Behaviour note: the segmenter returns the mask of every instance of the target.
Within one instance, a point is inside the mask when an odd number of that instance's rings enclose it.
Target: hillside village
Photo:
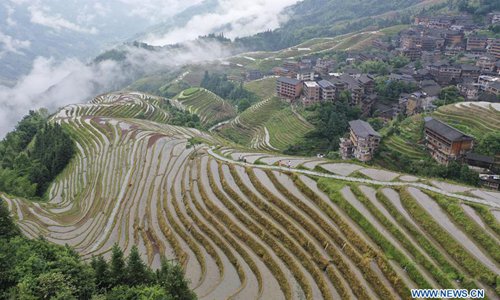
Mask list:
[[[500,38],[483,35],[488,29],[500,27],[500,11],[488,14],[484,25],[474,22],[472,15],[443,16],[417,16],[410,27],[399,32],[394,38],[373,40],[370,51],[349,52],[344,62],[317,56],[308,56],[295,60],[285,60],[282,65],[272,69],[273,75],[278,76],[276,83],[276,95],[288,103],[307,107],[317,103],[338,101],[344,94],[350,106],[359,108],[363,119],[377,118],[386,123],[394,119],[432,112],[439,106],[464,101],[479,101],[500,102]],[[425,147],[438,164],[448,165],[452,161],[460,161],[480,169],[482,184],[496,189],[500,189],[500,177],[494,172],[495,158],[474,154],[474,138],[436,119],[425,118]],[[365,162],[372,160],[382,138],[366,121],[356,120],[349,123],[350,130],[348,136],[341,138],[339,151],[343,159],[353,158]],[[254,73],[249,73],[250,77],[259,76]]]

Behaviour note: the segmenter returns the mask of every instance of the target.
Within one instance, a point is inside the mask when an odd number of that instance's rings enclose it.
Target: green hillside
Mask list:
[[[223,127],[219,131],[221,135],[242,145],[256,149],[271,150],[283,150],[296,143],[308,132],[313,129],[313,126],[294,113],[289,105],[275,97],[270,97],[254,105],[246,110],[231,122]]]
[[[199,116],[202,124],[208,127],[236,116],[236,108],[223,99],[208,90],[200,88],[191,88],[186,90],[185,90],[174,98],[186,107],[188,111]]]
[[[395,122],[390,126],[381,130],[384,136],[377,160],[376,161],[379,165],[397,170],[402,169],[409,172],[411,170],[405,168],[416,168],[415,172],[423,172],[423,168],[431,170],[428,176],[447,176],[444,167],[439,168],[432,160],[425,149],[423,132],[424,124],[423,115],[416,115],[399,122]],[[498,137],[496,137],[500,131],[500,111],[498,105],[486,102],[464,102],[440,107],[429,115],[461,131],[474,137],[475,141],[475,146],[474,151],[485,155],[494,155],[499,153],[498,146],[495,146],[491,143],[497,143]],[[483,140],[488,136],[491,140]],[[442,175],[436,174],[444,171]]]

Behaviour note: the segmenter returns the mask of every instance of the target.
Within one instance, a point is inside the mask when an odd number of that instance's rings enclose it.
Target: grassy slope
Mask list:
[[[264,127],[268,129],[271,145],[279,149],[283,149],[299,141],[306,133],[312,129],[311,125],[302,121],[294,114],[289,105],[274,97],[273,98],[276,78],[265,78],[265,79],[253,81],[245,84],[245,88],[257,94],[263,100],[240,114],[238,122],[233,122],[221,130],[221,134],[226,137],[243,145],[249,146],[252,142],[258,136],[262,137],[265,133]]]
[[[457,106],[454,104],[441,107],[430,115],[460,130],[465,133],[473,136],[478,140],[486,133],[500,130],[500,112],[473,104],[469,107]],[[423,115],[416,115],[403,120],[399,126],[399,130],[383,139],[382,144],[392,150],[401,153],[405,154],[412,159],[420,159],[424,157],[426,153],[421,142],[423,138]],[[378,162],[384,165],[389,163],[382,154],[382,161]]]
[[[236,110],[231,104],[209,91],[201,88],[191,88],[182,92],[175,98],[185,105],[186,105],[189,111],[196,114],[200,117],[202,124],[210,126],[222,121],[232,118],[236,115]]]

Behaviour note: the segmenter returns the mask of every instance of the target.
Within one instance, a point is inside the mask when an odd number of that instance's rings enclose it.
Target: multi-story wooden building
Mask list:
[[[425,126],[424,130],[426,145],[431,155],[438,163],[447,165],[450,162],[461,158],[468,152],[472,150],[474,142],[472,137],[467,135],[456,129],[440,121],[430,117],[425,117]]]
[[[492,41],[489,46],[488,53],[495,57],[497,60],[500,59],[500,39],[496,39]]]
[[[356,159],[364,162],[369,161],[373,158],[374,154],[380,143],[381,135],[372,128],[371,125],[364,121],[360,120],[349,121],[350,131],[349,138],[340,138],[340,152],[343,159],[357,158]]]
[[[277,79],[276,84],[276,93],[278,97],[287,99],[291,101],[292,100],[296,99],[300,96],[302,88],[302,82],[296,79],[292,78],[285,77],[281,77]]]

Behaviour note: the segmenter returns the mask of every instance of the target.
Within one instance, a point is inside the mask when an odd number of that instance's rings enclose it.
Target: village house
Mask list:
[[[347,159],[354,158],[363,162],[366,162],[372,160],[375,152],[380,144],[381,135],[372,128],[371,125],[364,121],[360,120],[349,121],[350,132],[348,138],[340,138],[340,152],[343,159]]]
[[[495,57],[498,61],[500,58],[500,39],[496,39],[492,41],[489,46],[488,53]]]
[[[487,86],[486,91],[488,93],[495,94],[493,95],[499,96],[500,94],[500,83],[499,81],[491,83]]]
[[[426,146],[432,156],[438,163],[447,165],[450,162],[461,158],[468,152],[472,150],[474,143],[473,138],[450,126],[440,121],[430,117],[426,117],[424,131]]]
[[[462,71],[460,66],[449,65],[446,63],[441,63],[437,62],[439,63],[432,64],[428,66],[428,70],[433,77],[435,81],[441,85],[448,85],[454,81],[458,81],[461,75]]]
[[[480,54],[485,52],[486,50],[488,38],[484,36],[474,35],[472,35],[467,38],[466,49],[466,51]]]
[[[297,76],[296,78],[301,81],[314,81],[315,79],[315,73],[313,69],[311,68],[304,68],[297,71]]]
[[[304,105],[308,105],[312,104],[317,103],[320,101],[320,86],[317,82],[313,81],[305,81],[303,84],[303,91],[304,97],[303,95],[302,101]]]
[[[460,76],[462,80],[470,80],[477,81],[478,78],[481,73],[481,69],[478,67],[474,65],[463,64],[461,67],[462,71]]]
[[[464,82],[462,83],[457,85],[457,89],[458,88],[461,95],[467,100],[471,100],[473,101],[478,100],[479,96],[479,86],[477,83],[469,82]]]
[[[334,84],[329,81],[325,80],[319,80],[318,84],[320,88],[320,100],[324,102],[332,102],[335,100],[336,96],[336,89]]]
[[[489,86],[495,83],[499,83],[500,81],[500,77],[494,76],[484,75],[480,75],[478,78],[478,84],[480,88],[481,91],[487,91]]]
[[[485,54],[487,55],[482,55],[477,59],[476,64],[483,72],[492,72],[495,70],[495,66],[496,58],[491,55],[489,55]]]
[[[496,11],[498,12],[493,12],[488,14],[488,17],[489,23],[493,25],[498,24],[500,23],[500,12]]]
[[[302,88],[302,82],[298,80],[293,78],[283,77],[279,77],[276,82],[276,92],[277,96],[283,99],[285,99],[291,102],[292,101],[300,97],[301,92]]]

